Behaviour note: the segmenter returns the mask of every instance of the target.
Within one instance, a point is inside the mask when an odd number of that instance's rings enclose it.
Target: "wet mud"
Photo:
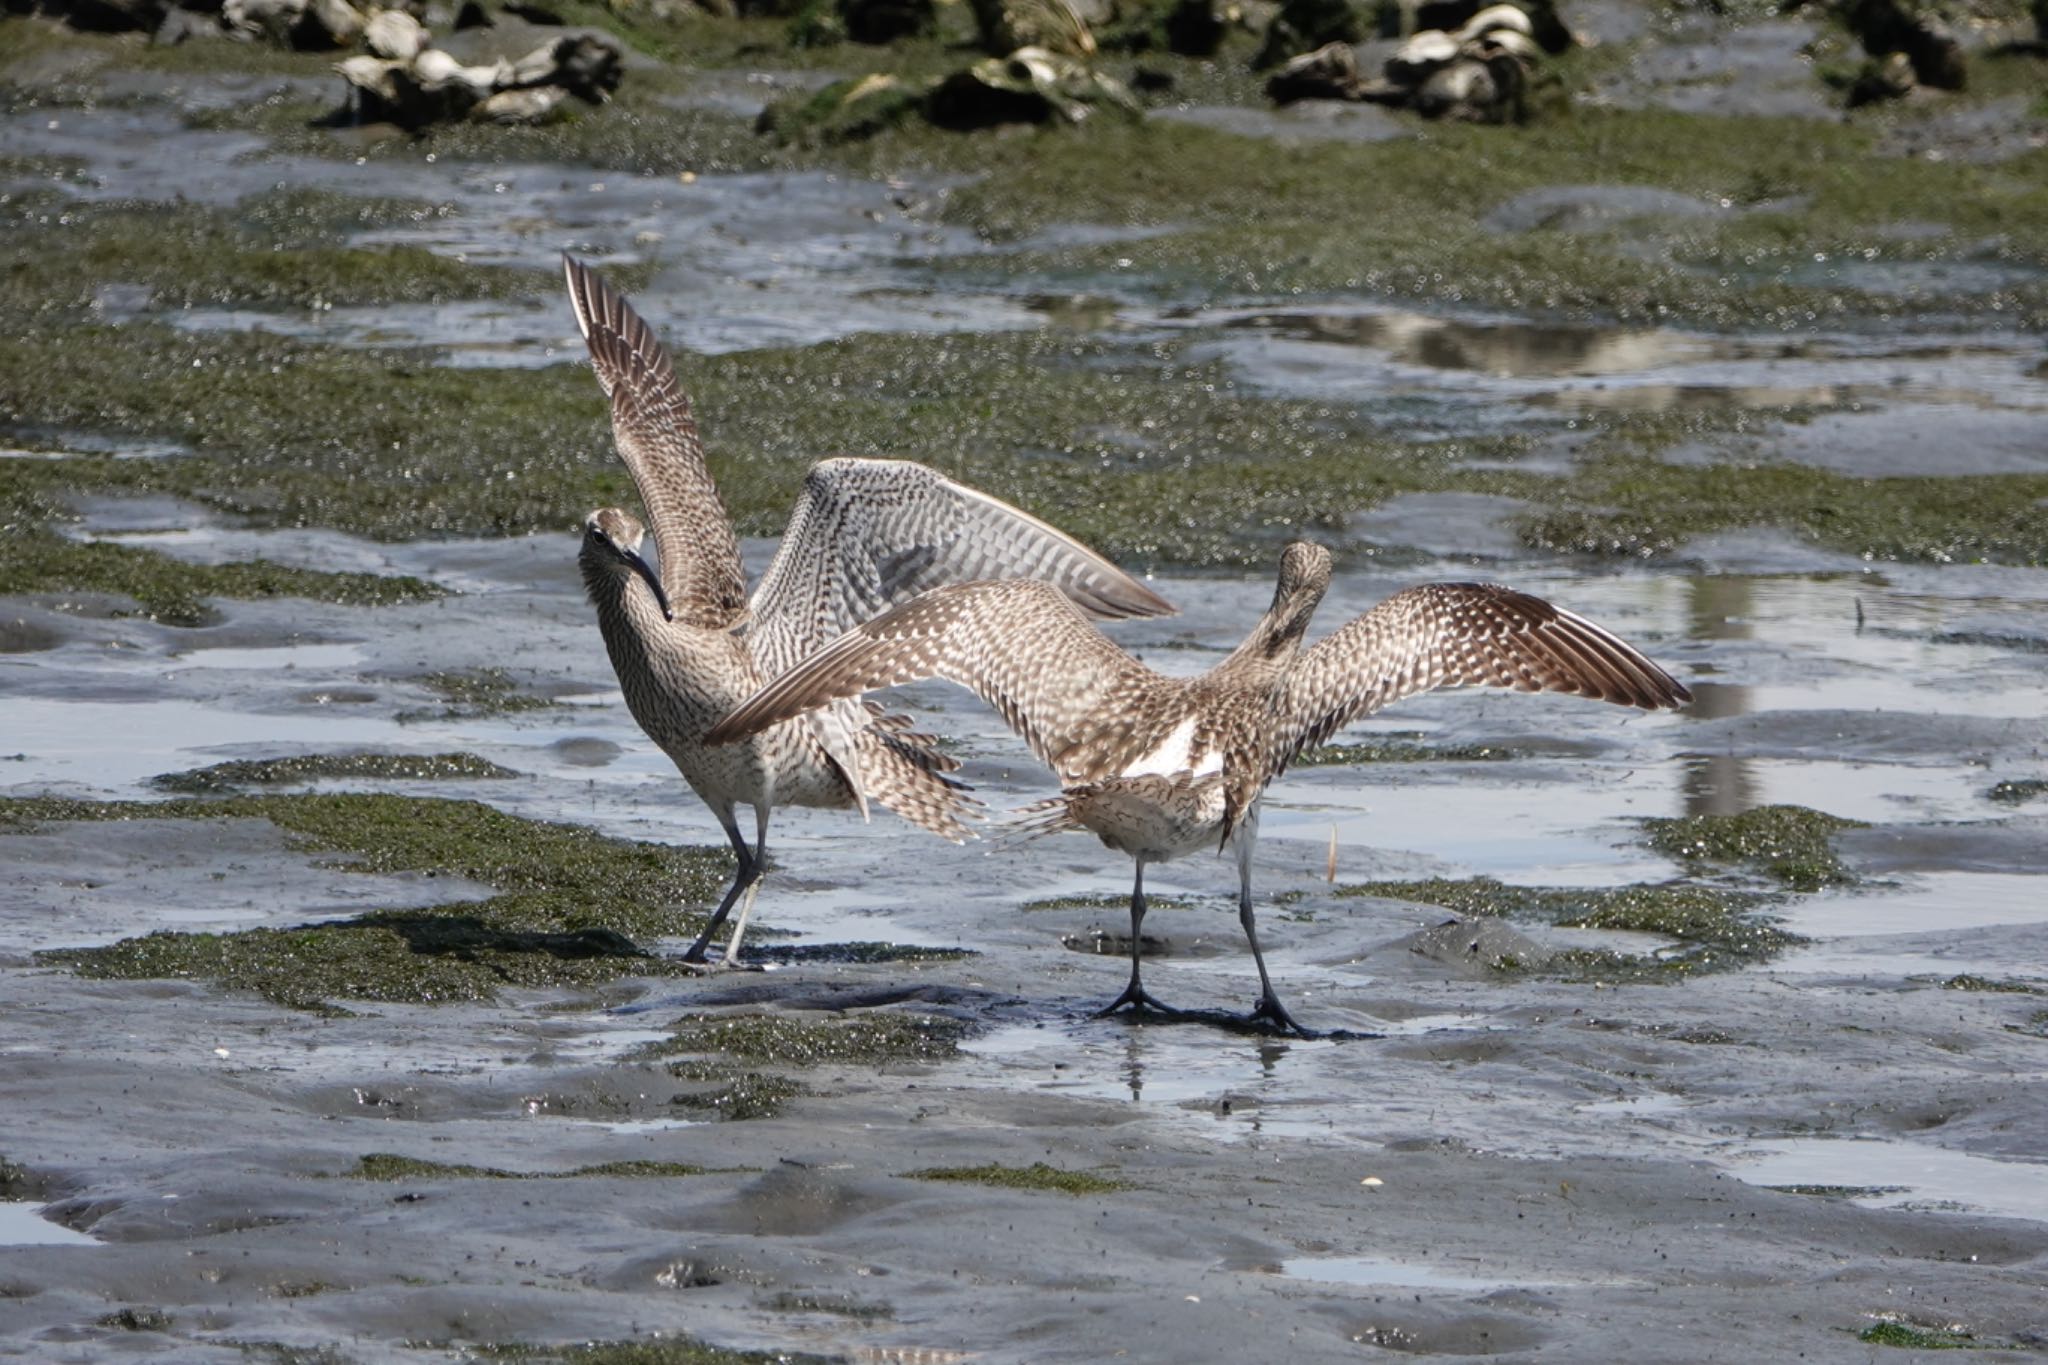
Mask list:
[[[1544,134],[1437,246],[1454,282],[1421,280],[1398,232],[1381,281],[1341,248],[1269,270],[1189,200],[1127,213],[1136,183],[1037,191],[912,143],[902,175],[762,161],[741,173],[549,158],[590,129],[525,140],[498,164],[381,143],[344,156],[275,120],[317,75],[211,77],[194,57],[41,59],[54,84],[7,74],[0,199],[16,226],[77,211],[80,240],[0,290],[19,348],[78,343],[74,376],[5,390],[0,632],[0,1350],[33,1359],[1062,1361],[1213,1359],[1850,1360],[1960,1346],[2048,1348],[2048,1041],[2048,769],[2040,665],[2048,647],[2048,383],[2032,323],[2043,265],[2025,213],[2033,107],[1967,135],[1981,182],[1910,162],[1891,212],[1866,215],[1765,158],[1741,184],[1651,161],[1696,116],[1873,158],[1968,117],[1914,108],[1844,132],[1793,21],[1657,16],[1593,5],[1582,101],[1632,170],[1609,180]],[[714,822],[628,718],[574,576],[572,527],[589,505],[626,496],[549,272],[563,246],[600,259],[679,346],[743,524],[771,529],[807,459],[836,447],[944,462],[1130,558],[1183,613],[1112,629],[1156,668],[1185,674],[1217,662],[1268,602],[1277,543],[1304,532],[1341,552],[1325,628],[1424,578],[1498,578],[1550,597],[1640,642],[1698,697],[1676,716],[1492,692],[1421,697],[1355,727],[1271,788],[1255,872],[1261,936],[1283,997],[1319,1040],[1216,1026],[1256,997],[1228,863],[1202,856],[1147,870],[1146,984],[1195,1023],[1093,1018],[1127,974],[1129,861],[1084,838],[952,848],[882,813],[778,812],[749,971],[699,974],[674,961],[727,875]],[[1161,134],[1232,167],[1287,157],[1470,157],[1469,131],[1250,108],[1197,72]],[[218,267],[86,270],[134,207],[176,199],[189,259],[287,239],[358,293],[324,301]],[[901,694],[997,811],[1049,796],[1051,783],[996,718],[952,688]],[[660,89],[673,115],[722,120],[815,79],[794,60]],[[1547,307],[1587,243],[1676,285],[1668,317],[1610,281]],[[1995,180],[2013,221],[1987,246],[1979,191]],[[343,420],[338,397],[383,382],[387,412]],[[90,392],[100,374],[134,379],[118,410]],[[1747,302],[1702,306],[1725,276]]]

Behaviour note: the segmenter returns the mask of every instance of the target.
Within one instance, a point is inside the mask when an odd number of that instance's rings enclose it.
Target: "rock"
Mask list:
[[[418,20],[402,10],[385,9],[374,12],[367,21],[363,37],[365,45],[373,55],[391,61],[409,61],[418,56],[431,37]],[[282,3],[287,0],[226,0],[227,4]]]
[[[1837,12],[1870,57],[1881,60],[1895,53],[1904,53],[1910,61],[1915,82],[1938,89],[1961,90],[1966,82],[1966,63],[1960,43],[1935,12],[1910,0],[1838,0]]]
[[[1497,123],[1521,120],[1525,114],[1526,72],[1519,58],[1498,48],[1479,52],[1464,51],[1455,61],[1431,75],[1414,94],[1413,107],[1425,117],[1458,121]]]
[[[848,37],[854,42],[871,45],[883,45],[901,38],[926,35],[937,29],[937,9],[934,0],[836,0],[837,9]]]
[[[1220,0],[1178,0],[1163,22],[1164,35],[1169,50],[1180,55],[1201,57],[1214,56],[1228,31],[1229,18]]]
[[[1098,107],[1108,106],[1135,117],[1142,115],[1142,108],[1124,85],[1068,55],[1026,46],[1004,58],[989,58],[942,80],[925,101],[926,116],[937,126],[959,129],[987,127],[1007,123],[1082,122]]]
[[[312,51],[350,49],[356,46],[363,36],[366,25],[365,16],[346,0],[307,0],[300,19],[291,32],[291,45],[299,50]]]
[[[263,40],[287,46],[306,9],[307,0],[224,0],[221,11],[222,25],[231,35],[246,41]]]
[[[1353,44],[1363,40],[1370,28],[1365,11],[1355,0],[1285,0],[1266,32],[1265,40],[1253,61],[1254,70],[1271,67],[1334,42]]]
[[[1902,98],[1912,93],[1916,83],[1910,58],[1903,52],[1893,52],[1884,57],[1867,60],[1857,72],[1847,89],[1846,104],[1851,108]]]
[[[596,104],[604,101],[618,85],[622,70],[621,52],[612,40],[593,33],[576,33],[551,41],[517,59],[465,64],[449,51],[425,46],[407,60],[360,55],[338,63],[336,69],[351,88],[352,111],[359,122],[390,122],[413,132],[439,122],[467,119],[500,123],[531,123],[550,117],[564,99],[574,96]],[[386,36],[403,35],[403,25],[392,24]],[[387,10],[371,23],[391,17]]]
[[[561,86],[540,86],[500,91],[482,100],[474,106],[469,115],[473,120],[510,125],[528,125],[541,123],[551,116],[570,93]]]
[[[1389,56],[1384,67],[1385,78],[1398,85],[1418,85],[1459,57],[1460,43],[1447,32],[1431,30],[1413,35]]]
[[[192,38],[212,38],[224,36],[217,14],[206,14],[179,7],[172,7],[167,9],[152,36],[152,42],[158,45],[172,46]]]
[[[1267,81],[1266,94],[1277,104],[1285,105],[1304,99],[1330,99],[1354,101],[1362,98],[1363,80],[1358,67],[1355,49],[1347,43],[1335,42],[1289,60]]]
[[[1089,22],[1071,0],[971,0],[983,50],[1001,57],[1027,47],[1083,59],[1093,56],[1097,47]]]

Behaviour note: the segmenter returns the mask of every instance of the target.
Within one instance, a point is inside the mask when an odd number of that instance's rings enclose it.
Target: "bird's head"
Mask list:
[[[656,574],[639,552],[645,533],[642,523],[630,513],[618,508],[605,508],[591,512],[586,519],[579,558],[584,570],[587,585],[594,595],[605,576],[638,575],[647,585],[666,620],[674,621],[672,607]]]

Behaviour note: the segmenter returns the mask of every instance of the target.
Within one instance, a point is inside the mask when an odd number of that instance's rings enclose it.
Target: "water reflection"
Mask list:
[[[1259,314],[1230,321],[1226,327],[1264,331],[1291,340],[1354,345],[1387,351],[1397,361],[1439,369],[1474,371],[1510,378],[1590,376],[1640,371],[1676,361],[1705,359],[1717,351],[1709,340],[1665,330],[1517,322],[1479,322],[1398,312]]]
[[[1699,575],[1687,580],[1687,625],[1689,637],[1699,640],[1749,640],[1754,638],[1755,582],[1752,578]],[[1683,777],[1684,811],[1687,816],[1740,814],[1758,804],[1757,784],[1748,761],[1731,753],[1696,754],[1684,760]],[[1751,689],[1744,685],[1713,682],[1691,683],[1694,700],[1688,714],[1699,721],[1749,714],[1752,709]]]

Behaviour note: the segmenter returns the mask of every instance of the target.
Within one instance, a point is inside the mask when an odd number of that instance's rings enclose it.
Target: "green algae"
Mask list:
[[[1999,782],[1984,793],[1987,799],[2003,804],[2017,806],[2048,796],[2048,779],[2013,779]]]
[[[1832,1199],[1851,1199],[1881,1196],[1899,1192],[1900,1187],[1880,1186],[1860,1186],[1825,1184],[1787,1184],[1761,1187],[1775,1192],[1815,1198]]]
[[[1110,894],[1075,894],[1029,901],[1020,906],[1020,910],[1027,912],[1082,909],[1097,910],[1129,910],[1129,897]],[[1148,910],[1181,910],[1197,908],[1203,903],[1197,898],[1171,895],[1153,896],[1148,894],[1146,901]]]
[[[1533,548],[1565,553],[1636,557],[1670,554],[1694,537],[1749,527],[1775,527],[1867,559],[1943,563],[1989,562],[2048,565],[2048,521],[2039,516],[2040,501],[2048,496],[2048,475],[1860,478],[1798,464],[1724,463],[1696,467],[1670,464],[1647,453],[1615,451],[1584,460],[1569,479],[1531,489],[1544,508],[1521,519],[1517,532]],[[1670,442],[1640,436],[1643,444]]]
[[[528,297],[552,293],[558,284],[551,272],[469,264],[412,245],[349,246],[355,233],[401,224],[423,223],[453,213],[447,205],[386,198],[356,198],[323,190],[293,189],[254,195],[229,208],[182,203],[94,202],[59,196],[18,196],[0,203],[0,276],[9,305],[36,298],[45,309],[88,307],[108,285],[130,285],[145,291],[137,307],[250,306],[312,308],[390,303]]]
[[[847,1296],[825,1295],[785,1290],[757,1299],[756,1306],[764,1311],[799,1314],[822,1314],[864,1322],[879,1322],[895,1318],[895,1309],[888,1303],[857,1300]]]
[[[839,1358],[781,1351],[748,1351],[717,1347],[692,1338],[666,1337],[635,1341],[605,1341],[555,1345],[516,1343],[493,1343],[464,1348],[464,1354],[484,1359],[533,1362],[537,1365],[833,1365]]]
[[[1958,974],[1940,982],[1940,986],[1945,989],[1977,993],[2027,994],[2035,995],[2048,993],[2048,988],[2032,982],[2006,979],[1993,979],[1974,974]]]
[[[393,1181],[430,1178],[449,1179],[549,1179],[616,1178],[652,1179],[684,1177],[703,1174],[706,1168],[682,1163],[645,1160],[614,1161],[557,1172],[519,1172],[497,1168],[445,1163],[387,1153],[372,1153],[361,1157],[355,1166],[341,1173],[342,1177],[373,1181]]]
[[[670,1038],[644,1046],[636,1055],[645,1058],[714,1053],[745,1061],[804,1068],[830,1064],[879,1065],[896,1062],[941,1060],[955,1055],[969,1027],[956,1019],[891,1011],[833,1016],[759,1013],[730,1015],[695,1014],[672,1023]]]
[[[400,712],[395,718],[402,723],[436,719],[464,719],[548,708],[554,704],[550,699],[533,695],[522,690],[520,684],[502,669],[488,668],[474,672],[435,672],[412,680],[444,699],[445,705],[438,710],[411,710]]]
[[[1653,958],[1607,953],[1568,952],[1557,955],[1554,964],[1583,974],[1646,973],[1664,977],[1747,966],[1767,960],[1801,939],[1778,927],[1767,916],[1773,898],[1751,893],[1680,883],[1602,888],[1545,888],[1512,886],[1485,877],[1353,884],[1336,888],[1338,896],[1373,896],[1440,906],[1462,915],[1535,919],[1562,927],[1650,933],[1677,940],[1679,948]]]
[[[442,588],[415,577],[309,570],[261,560],[211,564],[187,563],[148,549],[104,541],[80,542],[11,519],[0,527],[0,596],[29,595],[69,597],[82,594],[109,595],[132,600],[139,615],[166,625],[196,628],[221,619],[210,598],[252,599],[295,598],[353,606],[394,606],[430,601],[445,595]],[[7,469],[0,467],[0,518],[8,513]],[[0,466],[46,462],[0,461]]]
[[[2000,1350],[2015,1349],[2009,1343],[1986,1341],[1959,1327],[1922,1325],[1902,1320],[1889,1318],[1867,1327],[1857,1334],[1857,1340],[1866,1344],[1916,1350]]]
[[[102,1315],[95,1320],[96,1325],[123,1331],[148,1332],[167,1332],[174,1326],[174,1319],[161,1308],[150,1306],[127,1306]]]
[[[928,1168],[902,1173],[905,1178],[945,1182],[971,1183],[1009,1189],[1062,1192],[1074,1196],[1111,1193],[1134,1188],[1129,1182],[1077,1171],[1059,1169],[1041,1161],[1026,1167],[1014,1167],[991,1163],[979,1166]]]
[[[460,752],[426,755],[361,752],[357,753],[313,754],[266,760],[238,760],[152,777],[149,784],[158,790],[187,795],[229,794],[251,786],[287,785],[322,780],[419,781],[458,781],[513,778],[520,774],[475,755]]]
[[[1708,815],[1644,820],[1645,845],[1692,867],[1733,866],[1755,871],[1795,891],[1808,892],[1855,881],[1834,850],[1831,837],[1842,830],[1865,827],[1865,823],[1798,806],[1772,804],[1735,815]]]
[[[1426,737],[1422,732],[1388,732],[1355,742],[1320,746],[1306,751],[1291,761],[1294,767],[1343,766],[1388,763],[1453,762],[1505,760],[1513,755],[1502,747],[1465,744],[1436,745],[1422,742]]]
[[[810,1088],[794,1078],[755,1071],[736,1070],[720,1065],[694,1060],[668,1063],[667,1071],[678,1080],[701,1085],[706,1088],[675,1095],[670,1102],[675,1107],[705,1113],[726,1121],[749,1121],[776,1117],[789,1100],[811,1094]]]
[[[314,925],[223,934],[159,932],[100,947],[46,951],[40,959],[98,979],[202,979],[298,1008],[320,1009],[336,998],[428,1003],[489,1000],[505,987],[591,987],[624,975],[683,975],[686,965],[642,951],[634,938],[692,936],[705,918],[700,906],[724,884],[725,854],[608,838],[590,829],[524,820],[473,802],[375,795],[295,794],[142,802],[90,802],[41,797],[0,801],[0,833],[63,820],[192,819],[268,819],[305,851],[351,854],[343,869],[385,873],[416,872],[458,876],[493,887],[496,897],[423,909],[382,911]]]

